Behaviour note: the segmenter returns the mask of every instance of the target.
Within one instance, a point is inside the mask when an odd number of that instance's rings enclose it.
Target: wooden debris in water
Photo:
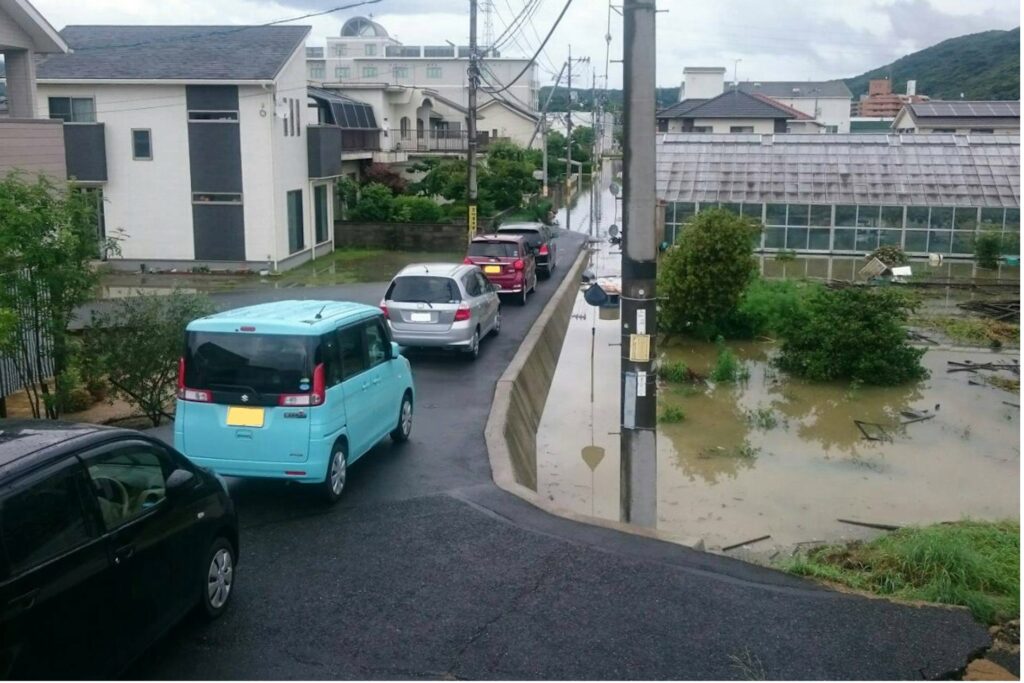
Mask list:
[[[769,535],[762,536],[721,548],[723,552],[729,551],[743,546],[751,544],[770,539],[772,537]]]
[[[884,426],[878,423],[862,421],[854,419],[854,423],[858,428],[866,439],[873,441],[884,441],[893,442],[892,436],[886,430]]]
[[[838,522],[851,525],[874,529],[890,531],[895,531],[901,529],[902,527],[898,525],[893,525],[877,523],[865,522],[855,520],[843,519],[837,519]]]
[[[957,304],[959,308],[982,314],[997,320],[1002,320],[1019,319],[1020,313],[1020,299],[1006,299],[1004,300],[970,301]]]

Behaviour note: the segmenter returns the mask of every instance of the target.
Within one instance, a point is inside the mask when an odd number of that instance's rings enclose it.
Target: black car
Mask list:
[[[210,619],[224,612],[232,592],[238,555],[238,522],[224,483],[161,442],[131,430],[44,421],[0,420],[0,678],[63,678],[112,677],[120,672],[193,608]]]
[[[556,266],[557,258],[557,247],[552,229],[543,223],[537,222],[505,223],[497,228],[498,234],[520,234],[526,237],[528,246],[535,251],[538,274],[546,278],[550,276]]]

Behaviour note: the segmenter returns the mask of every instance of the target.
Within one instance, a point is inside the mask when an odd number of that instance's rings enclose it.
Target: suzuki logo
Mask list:
[[[243,403],[247,403],[249,401],[249,397],[247,394],[243,394],[240,398]]]

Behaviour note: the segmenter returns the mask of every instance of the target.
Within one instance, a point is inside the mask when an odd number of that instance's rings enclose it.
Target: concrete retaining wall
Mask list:
[[[460,252],[464,250],[467,242],[467,226],[463,223],[369,223],[338,221],[334,227],[334,241],[337,249],[356,248],[440,252]]]

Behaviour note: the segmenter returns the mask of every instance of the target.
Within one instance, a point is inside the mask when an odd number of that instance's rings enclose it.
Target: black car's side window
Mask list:
[[[354,376],[368,368],[363,351],[362,325],[356,325],[351,327],[340,329],[337,333],[337,340],[342,366],[343,378],[347,379]]]
[[[6,547],[11,571],[14,576],[88,542],[99,536],[87,503],[88,492],[82,472],[76,461],[55,472],[10,493],[0,500],[0,534]]]
[[[122,446],[89,458],[86,462],[86,468],[95,491],[103,521],[108,531],[140,516],[166,499],[166,476],[170,465],[165,461],[166,456],[150,446],[139,443]]]

